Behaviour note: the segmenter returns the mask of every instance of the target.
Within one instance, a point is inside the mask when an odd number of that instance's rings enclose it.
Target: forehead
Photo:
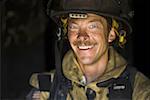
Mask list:
[[[77,14],[69,16],[69,23],[70,21],[72,22],[76,21],[74,22],[79,21],[98,21],[103,22],[107,20],[103,17],[95,14],[87,13],[89,14]]]

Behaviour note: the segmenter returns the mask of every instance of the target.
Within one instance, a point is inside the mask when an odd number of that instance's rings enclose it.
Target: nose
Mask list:
[[[88,40],[89,38],[89,37],[88,33],[84,30],[83,31],[79,31],[78,36],[78,40],[84,41],[82,40]]]

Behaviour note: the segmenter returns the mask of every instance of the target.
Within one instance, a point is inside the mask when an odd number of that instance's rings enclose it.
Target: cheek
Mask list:
[[[75,36],[76,38],[77,32],[68,31],[68,35],[67,33],[68,39],[73,39]]]
[[[68,35],[69,42],[72,40],[73,36],[71,32],[68,32],[67,37]]]
[[[101,32],[93,32],[90,36],[96,40],[99,41],[104,38],[103,33]]]
[[[96,44],[103,45],[107,44],[108,41],[107,40],[106,34],[105,36],[104,33],[99,33],[95,35],[94,34],[93,39],[98,43]]]

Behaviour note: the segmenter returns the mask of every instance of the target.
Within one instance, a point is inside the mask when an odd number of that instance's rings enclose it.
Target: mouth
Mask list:
[[[88,50],[93,48],[94,46],[95,45],[91,45],[85,46],[87,45],[82,45],[77,47],[81,50]]]

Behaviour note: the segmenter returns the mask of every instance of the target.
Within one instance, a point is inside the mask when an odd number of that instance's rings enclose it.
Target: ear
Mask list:
[[[109,43],[113,42],[116,38],[116,34],[115,33],[114,28],[111,28],[110,32],[108,36],[108,41]]]

